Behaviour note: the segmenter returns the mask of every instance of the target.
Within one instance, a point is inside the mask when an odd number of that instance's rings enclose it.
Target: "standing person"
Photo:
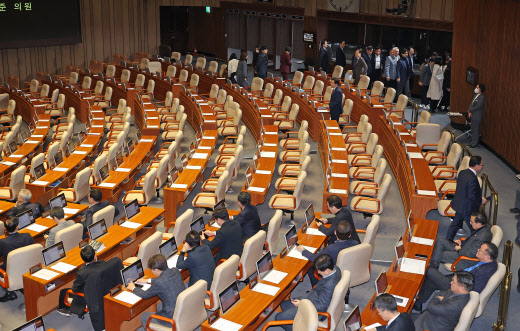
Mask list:
[[[386,326],[378,326],[375,328],[370,329],[366,329],[366,331],[415,331],[414,323],[410,315],[405,312],[401,313],[398,311],[397,304],[396,300],[393,295],[387,293],[383,293],[374,298],[374,304],[377,314],[384,320],[388,322]]]
[[[220,227],[220,229],[214,232],[210,231],[205,231],[201,236],[202,244],[208,245],[211,250],[215,250],[218,246],[219,250],[214,259],[217,264],[222,259],[227,259],[235,254],[240,257],[243,251],[242,232],[240,223],[236,220],[230,220],[228,212],[225,208],[219,208],[214,210],[212,216]],[[209,237],[214,236],[212,241],[205,239],[203,234]]]
[[[267,75],[267,68],[268,58],[267,56],[268,50],[266,46],[261,46],[260,51],[260,53],[258,57],[255,69],[257,76],[263,79],[265,79]]]
[[[441,67],[442,61],[442,57],[437,56],[434,60],[434,66],[432,72],[432,76],[428,90],[427,97],[431,99],[430,108],[430,112],[436,112],[439,102],[442,97],[443,72]]]
[[[232,53],[229,59],[227,68],[228,72],[228,76],[231,81],[236,84],[237,83],[236,78],[236,73],[238,66],[239,60],[238,62],[237,55],[234,53]]]
[[[280,71],[282,75],[282,77],[284,81],[288,79],[288,75],[291,71],[292,62],[291,59],[291,54],[292,50],[290,47],[286,47],[285,51],[280,57]]]
[[[247,87],[249,86],[248,82],[247,63],[248,55],[247,51],[242,50],[238,64],[236,75],[236,79],[238,84],[243,87]]]
[[[385,65],[385,60],[384,56],[381,52],[381,48],[380,47],[376,47],[374,51],[374,55],[372,58],[372,68],[373,68],[371,76],[371,84],[376,81],[380,79],[381,76]]]
[[[364,59],[361,56],[361,48],[358,48],[355,52],[354,57],[356,58],[356,62],[353,66],[352,72],[353,72],[354,85],[357,85],[362,77],[367,74],[368,66]]]
[[[450,108],[450,104],[451,82],[451,58],[449,57],[448,56],[446,65],[444,70],[443,91],[443,98],[441,104],[441,110],[445,110],[445,108],[448,112]]]
[[[404,47],[401,51],[401,58],[397,61],[396,78],[397,82],[396,99],[404,92],[405,96],[411,97],[410,92],[409,80],[410,76],[410,72],[411,70],[407,59],[408,55],[408,51]]]
[[[240,192],[238,196],[238,205],[241,210],[236,219],[240,223],[242,230],[242,237],[244,241],[253,236],[262,229],[261,221],[256,206],[251,205],[251,195],[247,192]],[[235,219],[233,216],[230,216],[231,221]]]
[[[367,68],[366,75],[371,76],[373,69],[373,60],[374,56],[373,53],[374,51],[372,46],[367,46],[366,48],[366,52],[361,55],[363,59],[367,65]]]
[[[329,108],[331,119],[332,120],[339,121],[339,118],[342,113],[342,103],[343,93],[341,89],[340,84],[341,84],[339,78],[334,78],[331,82],[331,86],[333,90],[329,104]]]
[[[45,248],[49,247],[55,244],[55,237],[57,232],[64,229],[68,227],[77,224],[72,220],[66,220],[64,211],[62,207],[52,207],[50,211],[50,216],[57,225],[50,230],[48,235],[45,236],[46,240]]]
[[[407,59],[411,70],[410,72],[409,85],[410,91],[413,90],[415,81],[414,66],[416,59],[415,50],[413,46],[409,46],[411,47],[408,47],[408,57]]]
[[[253,53],[253,58],[252,63],[254,71],[254,77],[257,77],[256,66],[259,54],[260,54],[260,47],[259,45],[255,47],[255,51]]]
[[[176,267],[180,270],[188,268],[190,277],[188,287],[191,286],[201,279],[205,280],[207,283],[207,290],[210,290],[216,265],[211,251],[208,245],[201,245],[200,234],[196,231],[192,230],[187,234],[182,247],[181,253],[178,258]],[[185,254],[187,251],[187,256],[185,259]]]
[[[487,201],[484,197],[483,199],[480,185],[478,181],[477,174],[482,171],[483,165],[482,157],[475,155],[470,158],[469,165],[469,169],[467,169],[460,171],[457,177],[457,184],[455,194],[451,204],[452,209],[455,210],[455,215],[451,223],[446,236],[446,239],[453,240],[458,230],[463,228],[463,221],[465,221],[470,229],[471,229],[470,223],[471,213],[478,210],[481,204],[485,204]]]
[[[383,75],[386,81],[385,80],[385,85],[386,87],[390,87],[395,89],[397,86],[397,80],[396,82],[397,74],[396,70],[397,68],[397,52],[396,48],[394,48],[389,52],[389,56],[386,57],[385,62],[384,72]]]
[[[430,109],[430,102],[427,96],[428,90],[432,75],[434,64],[434,59],[430,58],[422,65],[420,78],[418,83],[421,88],[422,93],[421,96],[421,102],[420,106],[426,109]]]
[[[483,116],[483,111],[485,103],[485,96],[481,94],[486,91],[485,84],[481,83],[476,86],[474,90],[475,95],[468,111],[468,116],[471,121],[471,134],[472,138],[470,147],[475,148],[478,146],[480,138],[480,126]]]
[[[327,50],[328,45],[328,41],[324,40],[320,42],[321,47],[319,51],[318,60],[319,70],[321,71],[322,70],[326,72],[327,74],[329,66],[330,63]]]
[[[336,65],[338,65],[344,68],[345,70],[346,66],[346,57],[344,51],[344,50],[346,43],[345,41],[341,41],[337,49],[336,50]]]

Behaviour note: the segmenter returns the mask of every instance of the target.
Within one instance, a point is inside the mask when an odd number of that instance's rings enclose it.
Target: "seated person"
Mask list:
[[[492,275],[497,271],[498,265],[496,261],[498,254],[498,249],[496,245],[490,242],[484,242],[478,250],[476,256],[479,261],[477,264],[463,269],[473,275],[474,279],[474,286],[473,290],[479,293],[484,289]],[[447,290],[450,288],[450,284],[453,274],[448,275],[444,275],[436,268],[429,267],[426,272],[426,277],[422,287],[419,293],[419,296],[414,305],[414,309],[418,311],[422,311],[422,304],[426,302],[435,290]]]
[[[189,269],[189,280],[188,287],[194,284],[201,279],[205,280],[207,283],[207,289],[209,290],[211,286],[215,269],[216,267],[213,257],[213,255],[208,245],[201,245],[199,232],[191,230],[187,235],[182,247],[181,253],[177,261],[177,267],[179,270],[184,269]],[[185,254],[187,251],[187,256],[185,260]]]
[[[327,208],[331,213],[335,215],[333,218],[326,219],[324,218],[317,220],[322,223],[324,223],[318,227],[320,231],[331,238],[328,244],[332,244],[336,240],[336,236],[334,234],[335,228],[338,222],[344,220],[350,224],[351,228],[352,235],[352,239],[360,243],[360,240],[355,227],[352,216],[350,212],[347,207],[343,207],[341,198],[336,195],[332,195],[326,198]],[[323,225],[324,224],[330,224],[332,225],[328,228]]]
[[[220,227],[220,229],[215,232],[211,231],[203,231],[208,237],[215,236],[212,241],[210,241],[204,238],[203,234],[201,234],[201,240],[204,245],[208,245],[211,251],[218,247],[219,251],[216,255],[214,260],[217,265],[221,259],[227,259],[235,254],[240,257],[243,251],[242,236],[242,229],[240,223],[236,220],[230,220],[228,212],[225,208],[219,208],[213,211],[213,217]]]
[[[31,202],[32,196],[32,192],[27,189],[21,189],[18,194],[17,199],[15,206],[11,208],[8,213],[8,217],[13,217],[29,209],[33,211],[33,215],[35,219],[42,216],[43,211],[43,207],[39,203],[35,203]]]
[[[390,294],[386,293],[382,293],[374,299],[374,305],[377,313],[383,320],[388,322],[386,326],[378,326],[377,328],[367,329],[365,331],[382,331],[386,330],[391,331],[415,331],[414,323],[412,319],[409,314],[405,312],[401,313],[398,310],[396,301],[394,297]]]
[[[75,222],[72,220],[66,220],[64,211],[62,207],[52,207],[50,212],[50,216],[54,221],[57,225],[50,230],[48,235],[45,235],[46,241],[45,246],[46,248],[55,244],[55,236],[57,232],[70,226],[75,225]]]
[[[157,307],[158,311],[156,313],[148,312],[144,313],[141,317],[141,321],[144,328],[145,328],[150,315],[154,314],[169,318],[173,318],[177,297],[185,288],[182,277],[178,269],[176,268],[169,269],[165,257],[160,254],[156,254],[149,259],[148,263],[148,267],[157,278],[151,278],[151,287],[145,291],[138,287],[132,282],[128,285],[127,289],[131,291],[138,296],[144,299],[148,299],[158,295],[161,301]],[[171,326],[171,324],[156,319],[157,323],[167,326]],[[141,282],[146,283],[146,280],[139,280],[136,282]]]
[[[337,258],[339,254],[343,249],[351,247],[360,243],[352,239],[351,233],[351,229],[350,224],[344,220],[337,223],[335,233],[337,240],[332,244],[330,244],[326,247],[320,252],[314,254],[304,248],[305,247],[300,245],[295,248],[303,254],[309,261],[314,262],[317,256],[324,254],[329,255],[333,260],[334,264],[338,263],[337,262]],[[318,281],[314,275],[315,267],[311,267],[307,273],[310,279],[312,286],[316,285]]]
[[[492,234],[488,226],[486,213],[480,211],[476,211],[471,214],[470,224],[474,230],[469,237],[464,240],[457,240],[453,241],[443,238],[439,238],[436,242],[433,251],[430,263],[430,266],[436,268],[441,263],[453,263],[461,256],[466,256],[475,259],[477,251],[483,243],[492,239]],[[458,270],[462,270],[477,263],[473,261],[463,260],[457,264],[456,269]]]
[[[91,189],[88,196],[88,201],[91,206],[87,209],[85,218],[82,222],[84,229],[85,234],[83,239],[86,239],[88,237],[88,233],[87,228],[93,223],[92,219],[94,214],[104,208],[110,205],[110,201],[102,201],[102,192],[98,189]],[[114,220],[120,214],[117,208],[115,208]]]
[[[0,265],[0,269],[7,271],[6,267],[7,261],[7,257],[11,251],[23,247],[34,244],[35,243],[32,237],[29,233],[18,233],[18,227],[19,221],[17,217],[13,217],[6,220],[5,227],[6,233],[6,237],[0,240],[0,255],[3,259],[3,264]],[[2,287],[0,287],[0,302],[5,302],[17,299],[17,294],[13,291],[7,291]]]
[[[314,266],[321,278],[317,284],[303,299],[308,299],[313,303],[318,312],[326,312],[330,304],[334,290],[341,278],[341,270],[335,266],[332,258],[325,254],[318,256],[314,262]],[[298,306],[301,300],[298,299],[284,300],[280,305],[282,312],[280,312],[275,316],[275,320],[294,320],[297,312]],[[282,328],[287,331],[292,331],[292,325],[283,325]],[[320,317],[321,321],[324,317]]]
[[[461,313],[464,308],[469,301],[470,297],[469,293],[473,288],[474,282],[473,277],[470,273],[463,271],[456,271],[452,279],[449,290],[441,291],[436,294],[428,304],[427,308],[414,323],[416,330],[444,331],[449,330],[453,330],[459,321]]]
[[[244,241],[253,236],[262,229],[261,221],[256,206],[250,204],[251,202],[251,195],[247,192],[240,192],[238,196],[238,205],[241,209],[240,213],[236,217],[236,219],[240,224],[242,228],[242,236]],[[229,219],[233,220],[235,219],[232,215]]]

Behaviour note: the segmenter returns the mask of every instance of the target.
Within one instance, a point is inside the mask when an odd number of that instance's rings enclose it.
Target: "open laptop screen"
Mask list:
[[[42,316],[39,316],[34,319],[14,329],[13,331],[44,331],[46,330],[44,324]]]
[[[105,220],[101,218],[101,220],[95,223],[88,226],[88,230],[89,234],[91,240],[96,240],[102,236],[107,233],[107,229]]]
[[[222,315],[226,313],[230,308],[240,300],[240,296],[237,283],[236,281],[235,281],[219,294],[219,299],[221,310]]]
[[[219,209],[221,208],[225,208],[225,199],[221,199],[216,205],[215,203],[213,210]]]
[[[178,249],[176,244],[175,237],[172,236],[172,237],[165,242],[159,246],[159,250],[160,254],[164,256],[167,259],[178,252]]]
[[[285,234],[285,239],[287,248],[289,251],[292,247],[294,245],[297,243],[298,239],[295,225],[293,225]]]
[[[64,257],[65,257],[65,251],[63,246],[63,242],[59,242],[47,248],[42,251],[43,258],[46,266],[48,266],[53,263]]]
[[[34,170],[35,178],[38,179],[45,175],[46,172],[44,167],[43,163],[34,168]]]
[[[104,181],[109,175],[109,171],[108,166],[106,163],[104,166],[99,169],[99,174],[101,181]]]
[[[18,230],[19,229],[20,230],[26,227],[35,222],[32,210],[27,210],[23,212],[15,216],[17,216],[19,220]]]
[[[257,272],[260,280],[262,280],[269,271],[273,270],[273,265],[271,252],[268,251],[263,257],[258,260],[256,264],[257,268]]]
[[[140,259],[135,262],[121,270],[121,275],[123,280],[124,286],[128,286],[129,282],[134,282],[144,276],[144,269],[143,269],[141,260]]]
[[[347,331],[356,331],[361,330],[362,324],[361,317],[359,309],[359,306],[356,306],[349,315],[346,319],[344,323],[345,329]]]
[[[67,206],[67,202],[64,193],[63,193],[49,200],[49,204],[51,208],[54,207],[62,207],[62,208]]]
[[[305,211],[305,219],[308,227],[309,226],[310,226],[315,217],[314,210],[312,202]]]
[[[192,231],[196,231],[200,233],[205,230],[205,226],[204,221],[202,217],[200,217],[190,224],[190,228]]]
[[[134,200],[124,206],[125,212],[127,219],[130,219],[139,213],[140,211],[137,199]]]
[[[376,295],[378,295],[384,293],[385,293],[386,289],[388,285],[387,275],[385,271],[383,270],[378,277],[375,282],[376,291]]]

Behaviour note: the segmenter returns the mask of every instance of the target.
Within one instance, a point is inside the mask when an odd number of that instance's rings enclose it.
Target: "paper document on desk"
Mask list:
[[[347,190],[339,189],[329,189],[329,193],[343,194],[347,194],[348,192]]]
[[[8,161],[3,161],[1,162],[0,163],[8,166],[10,166],[15,165],[16,163]]]
[[[376,322],[376,323],[373,324],[365,327],[365,330],[372,329],[374,329],[380,326],[382,326],[381,324]]]
[[[115,171],[118,172],[131,172],[132,169],[130,168],[116,168]]]
[[[265,170],[256,170],[255,173],[258,174],[265,174],[270,175],[271,173],[271,171]]]
[[[66,274],[75,269],[76,267],[73,265],[67,263],[61,262],[58,263],[50,267],[52,269]]]
[[[375,104],[377,105],[373,105],[373,107],[383,108],[385,106],[383,105]]]
[[[329,136],[342,136],[342,133],[340,132],[329,132]]]
[[[265,188],[259,187],[250,186],[246,189],[249,191],[258,192],[264,192],[265,190]]]
[[[270,135],[278,135],[278,132],[272,131],[266,131],[265,134]]]
[[[177,266],[177,262],[179,257],[179,255],[176,255],[172,257],[167,260],[167,264],[170,269],[175,267]],[[183,254],[182,252],[181,254]]]
[[[425,238],[417,237],[413,236],[411,240],[412,243],[416,243],[418,244],[431,246],[434,244],[434,240]]]
[[[409,143],[405,143],[405,146],[408,147],[418,147],[418,145],[417,144]]]
[[[206,159],[208,156],[208,154],[206,153],[194,153],[192,157],[194,159]]]
[[[116,183],[101,183],[97,186],[102,187],[109,187],[111,188],[116,186]]]
[[[56,167],[53,169],[55,171],[66,172],[70,170],[68,168]]]
[[[425,272],[426,265],[426,261],[424,260],[420,260],[408,258],[402,258],[402,261],[400,267],[400,271],[405,272],[423,275]]]
[[[267,152],[263,151],[260,153],[260,157],[267,158],[275,158],[276,156],[276,152]]]
[[[35,141],[27,140],[26,143],[31,144],[38,144],[39,142],[40,141]]]
[[[59,276],[59,273],[53,271],[48,269],[42,269],[32,274],[33,277],[39,278],[45,280],[49,280],[57,276]]]
[[[79,212],[80,210],[81,209],[71,208],[65,208],[67,207],[63,208],[64,213],[67,214],[71,214],[73,215]]]
[[[347,162],[347,160],[339,159],[332,159],[332,163],[337,163],[346,164]]]
[[[187,164],[186,169],[197,170],[201,170],[201,166],[188,165]]]
[[[33,135],[35,134],[31,135],[31,137],[36,138],[42,138],[45,136],[43,135]]]
[[[423,153],[413,152],[409,152],[408,155],[410,159],[422,159],[424,158],[422,154]]]
[[[447,115],[450,116],[463,116],[463,114],[459,112],[447,112]]]
[[[307,258],[302,255],[302,253],[297,250],[295,246],[288,254],[287,256],[289,256],[295,258],[304,260],[308,260]],[[307,246],[299,245],[301,246],[312,253],[315,253],[317,249],[317,248]]]
[[[347,148],[332,147],[331,150],[334,151],[347,151]]]
[[[124,227],[132,229],[136,229],[140,226],[142,225],[139,223],[128,221],[126,221],[122,223],[121,226]]]
[[[203,136],[202,139],[214,139],[217,137],[211,136]]]
[[[222,331],[237,331],[241,329],[242,325],[233,322],[225,319],[224,318],[220,318],[212,324],[209,326],[213,329],[214,329]]]
[[[407,304],[409,300],[409,298],[404,297],[393,294],[391,294],[395,299],[396,297],[397,305],[397,306],[406,307]],[[401,300],[398,300],[399,299]]]
[[[125,303],[127,303],[133,305],[141,300],[141,298],[131,292],[125,290],[116,296],[114,298]]]
[[[289,274],[287,273],[276,270],[272,269],[268,274],[262,281],[270,282],[271,283],[278,284]]]
[[[307,228],[306,234],[310,235],[325,236],[326,236],[325,234],[318,229],[314,228]]]
[[[45,181],[35,181],[30,184],[38,185],[42,185],[43,186],[49,184],[49,182]]]
[[[95,145],[89,144],[82,144],[78,147],[87,148],[91,148]]]
[[[437,192],[433,191],[425,190],[417,190],[417,194],[421,195],[436,196],[437,196]]]
[[[87,151],[79,151],[77,150],[72,153],[73,154],[83,155],[87,154]]]
[[[259,283],[258,283],[254,286],[253,291],[260,293],[266,294],[271,296],[275,296],[281,288],[265,284]]]
[[[209,146],[198,146],[197,149],[210,150],[211,150],[211,147]]]
[[[21,158],[25,156],[23,155],[12,154],[8,156],[11,158]]]
[[[263,146],[268,147],[276,147],[277,145],[278,144],[270,143],[264,143]]]
[[[183,189],[188,187],[188,185],[186,184],[176,184],[174,183],[169,186],[172,188],[179,188]]]
[[[348,174],[336,173],[331,173],[331,177],[344,178],[348,178],[349,176]]]
[[[142,139],[138,142],[153,142],[153,139]]]
[[[44,231],[48,229],[48,227],[38,224],[34,223],[24,228],[38,233],[39,233]]]

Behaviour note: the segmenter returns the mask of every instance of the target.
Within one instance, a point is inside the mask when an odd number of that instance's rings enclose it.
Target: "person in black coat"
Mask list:
[[[88,233],[87,228],[92,224],[93,220],[93,215],[97,212],[110,205],[110,201],[102,201],[102,192],[98,189],[91,189],[88,196],[88,201],[91,206],[87,209],[85,219],[81,222],[84,228],[84,234],[83,239],[86,239],[88,237]],[[115,208],[114,220],[119,213],[117,208]]]
[[[327,50],[328,44],[326,40],[324,40],[320,42],[320,48],[318,56],[318,61],[319,71],[324,70],[322,71],[328,72],[328,70],[330,63]]]
[[[238,221],[229,219],[229,214],[225,208],[219,208],[213,211],[213,217],[220,228],[217,232],[210,231],[206,231],[201,235],[202,243],[209,246],[212,251],[218,247],[219,251],[214,258],[216,265],[222,259],[227,259],[233,255],[241,256],[243,250],[242,237],[242,231],[240,223]],[[214,235],[212,242],[204,238],[204,234],[210,237]]]
[[[324,248],[321,252],[314,254],[307,250],[301,245],[297,246],[296,249],[301,252],[303,256],[307,258],[310,262],[314,262],[317,256],[324,254],[329,255],[333,260],[335,265],[337,263],[337,259],[339,254],[342,250],[359,244],[359,242],[352,239],[351,236],[351,226],[347,221],[343,220],[337,224],[335,232],[337,239],[334,243],[329,245]],[[318,281],[314,275],[315,267],[311,267],[307,273],[310,279],[312,286],[316,285]]]
[[[5,224],[6,236],[5,238],[0,240],[0,257],[3,257],[3,263],[0,267],[1,270],[7,271],[7,258],[10,252],[19,248],[21,248],[35,243],[32,237],[29,233],[18,233],[18,227],[19,221],[17,217],[13,217],[15,218],[7,219]],[[18,297],[14,291],[8,292],[2,287],[0,287],[0,302],[4,302],[14,300]]]
[[[483,111],[485,104],[485,97],[482,93],[487,89],[483,83],[479,83],[474,90],[475,95],[472,100],[471,104],[468,110],[468,116],[471,121],[471,143],[470,148],[475,148],[478,146],[480,139],[480,127],[483,117]]]
[[[370,77],[372,75],[373,67],[373,62],[374,56],[373,54],[374,50],[372,46],[367,46],[366,48],[366,52],[361,54],[362,57],[367,65],[367,69],[366,74],[367,75]]]
[[[239,214],[236,216],[236,220],[240,223],[242,230],[242,238],[244,242],[249,238],[253,236],[262,229],[261,221],[256,206],[250,204],[251,202],[251,195],[247,192],[241,192],[238,196],[238,204],[241,210]],[[229,219],[233,220],[235,219],[232,215]]]
[[[370,329],[366,329],[366,331],[381,331],[385,330],[392,331],[415,331],[414,323],[411,317],[408,313],[400,313],[397,307],[397,303],[394,297],[390,294],[386,293],[382,293],[374,299],[374,304],[377,314],[384,320],[389,323],[385,326],[379,326],[375,328]]]
[[[27,210],[32,210],[34,219],[41,217],[43,212],[43,206],[39,203],[31,203],[32,196],[32,192],[27,189],[21,189],[18,194],[17,199],[15,206],[10,209],[7,214],[8,217],[14,217]]]
[[[345,44],[346,44],[345,41],[341,41],[341,42],[337,48],[336,51],[336,65],[342,66],[345,70],[346,66],[346,57],[344,52]],[[338,77],[336,78],[340,78],[342,77]]]
[[[384,70],[385,62],[385,56],[381,53],[381,49],[380,47],[376,47],[374,51],[374,55],[372,57],[372,72],[370,76],[371,86],[376,80],[381,80],[381,76]]]
[[[351,239],[356,241],[360,244],[360,240],[355,227],[352,216],[350,212],[347,208],[342,208],[342,199],[335,195],[332,195],[326,198],[327,204],[327,208],[331,213],[335,215],[333,218],[325,219],[326,218],[317,219],[318,223],[322,223],[319,227],[320,231],[331,238],[328,244],[333,244],[336,240],[335,232],[336,226],[340,221],[345,220],[349,223],[351,227],[352,237]],[[324,226],[324,224],[331,224],[331,226],[329,227]]]
[[[335,78],[330,83],[333,90],[329,104],[329,108],[331,119],[332,120],[339,121],[339,118],[343,111],[342,103],[343,99],[343,93],[340,86],[341,84],[339,79]]]
[[[457,183],[454,197],[451,203],[451,208],[456,211],[454,218],[450,225],[445,239],[453,240],[458,230],[463,228],[463,221],[465,221],[470,229],[471,229],[470,221],[471,213],[479,209],[481,204],[485,204],[487,201],[484,197],[483,199],[480,185],[478,181],[477,174],[482,171],[483,165],[482,156],[472,156],[469,162],[469,169],[467,169],[460,171],[457,177]]]
[[[186,235],[186,239],[177,262],[176,266],[179,270],[188,268],[190,276],[188,287],[191,286],[201,279],[205,280],[207,283],[207,289],[209,290],[211,286],[215,269],[216,267],[211,250],[208,245],[201,245],[200,237],[198,232],[192,230]],[[185,254],[187,251],[187,256],[185,260]]]
[[[255,68],[255,72],[257,76],[263,79],[267,78],[267,69],[268,59],[267,55],[268,51],[267,47],[263,46],[260,49],[260,53],[258,56]]]

